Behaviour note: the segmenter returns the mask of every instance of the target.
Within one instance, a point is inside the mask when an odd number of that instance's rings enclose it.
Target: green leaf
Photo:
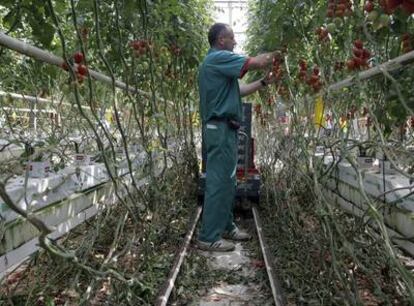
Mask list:
[[[10,7],[15,4],[15,1],[13,0],[2,0],[2,1],[1,5],[6,7]]]
[[[10,10],[8,14],[7,12],[7,15],[3,17],[3,22],[6,27],[10,28],[15,23],[16,19],[15,11],[14,10]]]
[[[53,26],[47,23],[40,23],[39,26],[33,29],[33,34],[42,44],[44,47],[49,48],[53,39],[55,34],[55,30]]]

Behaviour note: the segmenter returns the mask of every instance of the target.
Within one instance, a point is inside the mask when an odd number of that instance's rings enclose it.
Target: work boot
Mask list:
[[[247,232],[241,230],[237,227],[236,227],[230,232],[224,232],[222,236],[223,238],[236,241],[246,241],[252,238],[251,237]]]
[[[219,240],[211,243],[212,242],[205,242],[198,240],[197,241],[197,245],[200,250],[218,252],[229,252],[234,250],[236,246],[232,243],[222,239]]]

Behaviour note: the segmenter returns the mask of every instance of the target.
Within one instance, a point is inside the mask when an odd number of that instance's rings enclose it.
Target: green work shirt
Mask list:
[[[238,78],[242,77],[244,66],[248,58],[245,56],[236,54],[226,50],[220,50],[211,48],[200,67],[198,80],[199,84],[200,102],[200,111],[202,122],[205,123],[214,117],[225,118],[229,118],[241,121],[242,117],[242,108]]]

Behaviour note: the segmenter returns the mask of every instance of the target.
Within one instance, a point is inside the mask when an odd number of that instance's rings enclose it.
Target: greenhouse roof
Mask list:
[[[247,1],[243,0],[215,0],[215,13],[214,18],[216,22],[223,22],[231,25],[234,31],[236,40],[238,44],[235,49],[235,53],[245,53],[244,47],[246,38],[247,18],[247,11],[248,5]]]

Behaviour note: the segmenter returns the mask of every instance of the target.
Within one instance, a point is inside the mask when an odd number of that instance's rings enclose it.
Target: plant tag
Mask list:
[[[74,164],[79,167],[80,166],[85,166],[90,165],[91,161],[91,156],[86,154],[75,154],[74,159]]]
[[[373,166],[373,163],[374,161],[372,157],[358,157],[358,162],[360,167],[363,168],[369,168]]]
[[[50,161],[45,161],[37,162],[32,161],[27,164],[29,173],[29,177],[36,178],[44,178],[48,176],[51,168]]]

